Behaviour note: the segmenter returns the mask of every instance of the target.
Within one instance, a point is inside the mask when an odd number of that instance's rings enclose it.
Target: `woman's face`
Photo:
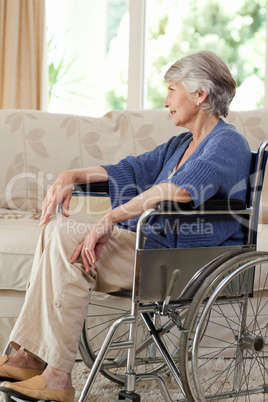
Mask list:
[[[164,107],[169,108],[172,118],[173,122],[175,126],[180,126],[188,128],[194,121],[199,109],[199,107],[194,99],[180,82],[174,82],[170,81],[168,87],[168,94],[164,102]]]

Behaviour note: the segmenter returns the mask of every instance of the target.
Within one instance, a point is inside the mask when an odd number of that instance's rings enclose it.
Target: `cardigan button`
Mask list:
[[[54,302],[54,306],[57,308],[60,308],[61,306],[61,302],[59,300],[55,300]]]

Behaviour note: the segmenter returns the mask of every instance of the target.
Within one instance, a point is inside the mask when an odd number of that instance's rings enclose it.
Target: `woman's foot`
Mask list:
[[[26,396],[33,398],[45,400],[55,400],[65,402],[74,402],[74,394],[75,392],[72,383],[71,374],[49,366],[48,365],[44,371],[44,364],[27,353],[22,348],[12,356],[9,356],[3,366],[12,371],[17,370],[24,372],[28,372],[28,370],[35,371],[40,371],[40,375],[36,375],[32,378],[30,378],[25,381],[16,382],[16,384],[13,384],[10,379],[6,378],[7,381],[2,382],[0,386],[0,390],[9,395],[14,395],[20,397]],[[42,366],[42,368],[36,368]]]
[[[0,382],[5,381],[9,381],[13,382],[18,381],[23,381],[28,379],[37,375],[41,375],[44,370],[44,365],[40,368],[35,368],[34,369],[34,364],[29,366],[32,368],[27,367],[27,365],[22,363],[23,362],[18,363],[18,367],[16,364],[15,359],[13,359],[13,356],[9,356],[5,355],[0,357]],[[37,367],[39,366],[41,365],[37,365]]]
[[[41,370],[43,371],[45,367],[45,364],[40,361],[30,354],[28,353],[21,347],[17,352],[13,355],[8,356],[8,359],[5,364],[11,366],[19,368],[24,368]]]
[[[48,365],[42,375],[41,375],[45,381],[48,389],[53,389],[57,390],[64,389],[71,389],[72,387],[72,383],[71,374],[52,367]]]
[[[70,402],[74,402],[75,394],[74,388],[66,389],[53,389],[49,388],[45,380],[42,376],[37,376],[25,381],[15,383],[7,382],[7,381],[0,384],[0,390],[9,396],[16,396],[22,399],[26,399],[31,398],[30,400],[37,401],[42,400],[47,401]]]

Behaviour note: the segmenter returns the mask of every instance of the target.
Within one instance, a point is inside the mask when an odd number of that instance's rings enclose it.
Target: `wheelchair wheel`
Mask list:
[[[237,256],[222,264],[216,271],[209,275],[200,288],[193,300],[184,323],[184,329],[182,333],[179,354],[179,361],[183,385],[188,401],[224,400],[241,401],[264,401],[268,390],[268,253],[262,252],[249,252]]]
[[[114,321],[122,316],[130,314],[131,300],[126,298],[101,294],[96,292],[90,302],[87,316],[81,338],[79,350],[86,365],[91,368],[107,333],[111,325]],[[140,315],[139,317],[135,369],[137,380],[139,379],[139,375],[159,372],[164,373],[168,371],[165,361],[159,353]],[[109,351],[107,355],[101,370],[102,374],[112,381],[121,385],[125,384],[125,373],[127,361],[127,349]],[[158,314],[150,313],[151,318],[157,328],[162,340],[166,346],[171,352],[175,361],[178,363],[178,353],[180,334],[175,323],[167,317],[163,317]],[[128,340],[129,332],[129,325],[121,325],[114,340],[115,342]],[[189,306],[182,307],[181,314],[182,320]]]

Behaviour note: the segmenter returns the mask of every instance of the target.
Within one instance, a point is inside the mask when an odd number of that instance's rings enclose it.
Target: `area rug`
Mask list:
[[[118,394],[122,387],[113,383],[100,374],[99,374],[88,398],[88,402],[118,402]],[[144,381],[137,383],[136,391],[141,397],[141,402],[165,402],[157,382],[149,380],[151,381]],[[83,363],[76,363],[73,375],[73,382],[76,389],[76,397],[75,402],[77,402],[89,371]],[[178,387],[171,375],[164,378],[173,402],[178,399],[182,400],[182,395],[179,391]],[[252,395],[250,396],[244,396],[234,400],[238,402],[262,402],[268,400],[268,395],[266,400],[265,395]],[[259,377],[251,373],[251,384],[259,385]],[[222,400],[217,400],[217,402],[226,402],[226,399]],[[219,367],[215,366],[215,373]],[[220,367],[221,371],[224,367]],[[232,399],[228,399],[230,402]]]
[[[103,375],[99,374],[91,391],[88,401],[93,402],[113,402],[118,400],[118,393],[122,390],[122,386],[117,385],[104,377]],[[144,382],[137,384],[137,388],[136,392],[140,394],[142,402],[153,402],[157,401],[160,402],[164,401],[159,388],[155,381]],[[75,402],[77,402],[89,372],[89,369],[85,366],[83,362],[77,362],[74,367],[72,375],[73,379],[73,384],[75,388]],[[5,402],[4,395],[0,392],[0,402]],[[168,381],[170,382],[169,386],[170,386],[176,390],[176,387],[171,384],[172,381]]]
[[[117,385],[104,377],[103,375],[99,374],[91,391],[88,401],[93,402],[113,402],[118,400],[118,393],[122,390],[122,386]],[[153,402],[157,401],[160,402],[164,401],[159,388],[155,381],[145,381],[137,384],[136,392],[140,394],[142,401],[147,402]],[[73,382],[76,389],[76,397],[75,402],[77,402],[82,389],[89,371],[84,365],[83,363],[76,363],[73,375]]]
[[[87,400],[91,402],[113,402],[118,401],[118,394],[122,387],[110,381],[100,374],[99,374],[91,391],[90,395]],[[142,402],[165,402],[158,385],[156,381],[152,381],[150,380],[137,383],[136,393],[140,394]],[[75,402],[77,402],[88,375],[89,371],[85,366],[83,362],[76,362],[73,372],[73,384],[76,391],[75,398]],[[167,377],[165,380],[173,401],[177,399],[181,398],[181,394],[178,390],[178,388],[172,377]],[[263,395],[256,395],[248,397],[247,401],[254,402],[266,401]],[[0,402],[5,402],[4,395],[0,393]],[[254,381],[259,379],[254,379],[254,374],[250,380]],[[241,402],[246,401],[243,397]]]

